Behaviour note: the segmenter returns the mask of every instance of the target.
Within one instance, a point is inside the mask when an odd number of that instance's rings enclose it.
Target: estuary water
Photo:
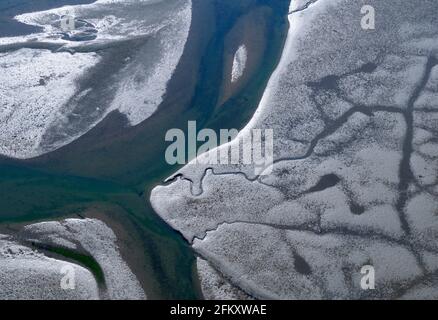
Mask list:
[[[276,0],[193,0],[191,28],[180,60],[166,87],[166,91],[157,110],[145,120],[136,121],[134,126],[125,112],[114,110],[87,132],[73,141],[55,150],[30,159],[19,160],[0,156],[0,223],[28,222],[58,218],[74,215],[85,216],[90,209],[99,211],[109,219],[115,219],[125,227],[127,233],[135,234],[138,242],[135,259],[141,267],[141,272],[136,274],[150,299],[190,299],[203,297],[198,287],[195,266],[195,256],[187,242],[156,215],[149,203],[149,190],[179,169],[166,163],[164,155],[167,146],[164,139],[167,130],[174,128],[187,129],[187,121],[197,121],[198,128],[226,129],[241,128],[250,120],[259,102],[269,78],[276,66],[282,51],[288,27],[287,16],[290,1]],[[120,71],[126,58],[139,53],[144,43],[135,39],[99,50],[103,62],[95,66],[84,83],[92,88],[90,92],[98,92],[111,84],[111,75]],[[0,37],[8,37],[39,32],[38,28],[21,24],[11,19],[14,15],[35,11],[45,10],[68,4],[90,3],[92,1],[68,1],[0,0]],[[225,57],[228,52],[234,52],[240,45],[239,41],[261,44],[248,52],[248,60],[253,64],[244,71],[252,72],[225,102],[220,96],[224,83]],[[231,33],[239,34],[235,26],[244,25],[254,10],[262,10],[266,29],[234,41],[229,41]],[[96,103],[108,103],[100,99],[103,95],[91,94],[79,104],[85,111],[96,107]],[[252,59],[256,52],[258,59]]]

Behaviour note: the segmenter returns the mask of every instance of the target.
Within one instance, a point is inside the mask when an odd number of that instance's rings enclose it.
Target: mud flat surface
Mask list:
[[[0,249],[2,272],[0,279],[3,289],[0,299],[6,299],[128,299],[132,300],[147,299],[138,280],[121,256],[116,235],[106,224],[96,219],[70,218],[60,221],[47,221],[21,226],[14,225],[1,227],[2,231]]]
[[[155,111],[144,121],[144,114],[131,113],[138,105],[130,104],[134,109],[115,108],[94,125],[86,124],[86,133],[68,140],[79,127],[60,126],[68,131],[51,130],[42,146],[46,149],[36,158],[18,160],[6,155],[0,157],[0,223],[30,223],[44,221],[55,221],[67,216],[96,217],[106,222],[129,248],[122,244],[120,253],[138,279],[148,298],[182,299],[203,297],[195,270],[196,260],[191,247],[178,231],[174,230],[154,212],[148,201],[151,189],[178,169],[165,163],[164,152],[166,148],[164,137],[168,129],[177,128],[187,129],[187,120],[198,120],[199,127],[224,128],[241,128],[250,120],[281,53],[287,29],[287,1],[218,1],[192,0],[190,29],[182,55],[166,87],[166,91]],[[112,84],[112,74],[119,74],[133,62],[145,63],[143,49],[148,47],[148,37],[143,35],[119,39],[110,39],[111,45],[84,41],[71,43],[58,35],[55,29],[55,39],[45,37],[47,33],[20,41],[2,38],[1,57],[24,50],[33,53],[44,50],[38,58],[46,58],[59,49],[66,57],[71,52],[88,56],[92,52],[98,52],[98,57],[86,65],[85,75],[72,84],[69,79],[69,87],[77,89],[84,94],[74,93],[70,102],[87,114],[100,105],[107,106],[114,101],[112,94],[106,95],[105,87]],[[249,79],[218,109],[220,90],[223,86],[224,52],[230,49],[224,39],[240,19],[259,7],[270,7],[271,16],[267,16],[266,27],[274,37],[269,38],[270,44],[263,52],[263,59],[259,59],[259,72]],[[111,33],[111,25],[96,24],[104,37],[121,35]],[[81,8],[92,19],[100,19],[100,11]],[[43,77],[43,82],[36,81],[38,91],[52,80]],[[38,24],[44,15],[24,16]],[[100,120],[102,110],[92,114]],[[123,235],[132,232],[132,239]],[[185,1],[170,1],[169,5]],[[131,122],[138,114],[141,119]],[[64,141],[60,146],[55,141]]]
[[[438,295],[438,192],[437,98],[438,46],[436,13],[438,4],[431,1],[377,1],[319,0],[307,2],[292,3],[289,16],[290,24],[289,34],[280,63],[272,76],[254,117],[234,141],[218,148],[227,150],[251,134],[251,129],[274,129],[274,164],[261,174],[251,165],[203,165],[193,161],[170,177],[168,184],[156,187],[152,192],[151,201],[156,212],[191,243],[196,253],[234,287],[255,298],[298,299],[384,299],[393,298],[436,299]],[[374,6],[376,14],[376,30],[361,29],[361,9],[364,4]],[[375,290],[361,289],[362,268],[365,264],[375,267],[376,281]],[[223,292],[221,283],[217,288],[216,294]]]

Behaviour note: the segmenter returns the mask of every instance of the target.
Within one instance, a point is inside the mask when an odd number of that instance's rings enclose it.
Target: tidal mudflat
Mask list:
[[[81,299],[85,300],[94,299],[128,299],[132,300],[145,299],[146,296],[138,280],[121,256],[117,244],[117,237],[109,227],[101,221],[96,219],[80,219],[76,218],[59,221],[42,222],[26,225],[18,229],[4,228],[5,234],[1,234],[0,253],[1,257],[0,264],[2,270],[0,281],[2,288],[0,299]]]
[[[201,298],[202,294],[195,270],[196,259],[189,244],[152,210],[148,202],[150,190],[177,169],[164,162],[164,134],[171,128],[186,128],[188,120],[197,120],[204,128],[241,128],[249,121],[281,54],[287,30],[288,1],[162,1],[152,3],[131,0],[126,4],[104,0],[91,3],[69,3],[68,11],[85,20],[83,33],[65,34],[59,30],[59,22],[66,8],[50,6],[33,11],[19,13],[17,20],[36,28],[29,32],[0,38],[0,60],[9,73],[2,73],[2,101],[5,107],[2,111],[2,120],[9,130],[1,130],[0,190],[0,219],[3,225],[50,223],[51,228],[62,226],[64,216],[84,222],[96,217],[106,223],[123,243],[119,255],[133,273],[148,298]],[[254,11],[261,11],[262,33],[245,35],[247,43],[255,42],[237,86],[224,97],[225,87],[231,79],[231,68],[225,58],[242,44],[238,37],[231,41],[225,40],[237,24],[247,24]],[[89,264],[82,263],[76,254],[67,260],[79,266],[90,289],[85,295],[92,296],[101,289],[91,279],[96,276]],[[64,73],[59,63],[72,65],[72,72]],[[40,232],[38,238],[47,247],[47,241]],[[104,263],[95,258],[96,262],[105,273]],[[88,35],[90,24],[94,27],[93,38]],[[15,245],[14,234],[8,234],[9,240]],[[136,259],[128,258],[133,251]],[[57,99],[46,99],[54,94]],[[17,82],[10,88],[12,79]],[[41,249],[43,256],[49,254]],[[66,259],[58,255],[55,259]]]
[[[157,213],[189,241],[197,254],[203,289],[211,297],[224,296],[234,299],[239,291],[258,299],[436,299],[438,295],[438,219],[437,169],[438,165],[436,82],[438,67],[438,25],[434,14],[438,9],[436,2],[318,0],[292,2],[289,12],[290,29],[281,60],[270,80],[253,118],[235,140],[210,152],[226,151],[250,134],[252,129],[274,128],[274,165],[266,169],[267,174],[254,174],[254,166],[241,163],[236,165],[200,165],[200,161],[192,161],[168,179],[168,183],[152,190],[151,201]],[[361,13],[366,3],[376,11],[376,25],[370,29],[362,28]],[[371,268],[375,271],[375,288],[362,285],[363,271]],[[210,267],[215,273],[206,280],[205,275]]]

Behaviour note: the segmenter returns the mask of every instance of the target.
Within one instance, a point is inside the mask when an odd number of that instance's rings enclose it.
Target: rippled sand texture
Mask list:
[[[21,231],[14,235],[0,235],[0,284],[2,288],[0,295],[0,299],[103,299],[145,299],[146,297],[139,282],[126,263],[121,257],[114,232],[101,221],[94,219],[68,219],[60,222],[44,222],[25,226]],[[87,256],[87,261],[95,261],[92,269],[90,263],[85,268],[82,263]],[[70,283],[74,287],[66,286],[64,280],[66,275],[70,276]]]
[[[98,0],[93,4],[70,6],[45,11],[24,14],[16,17],[22,23],[43,27],[44,32],[21,37],[0,38],[0,121],[2,128],[0,135],[0,154],[17,158],[30,158],[52,151],[78,138],[100,122],[109,112],[117,110],[126,116],[128,125],[136,125],[152,115],[162,101],[167,85],[182,55],[191,24],[191,0],[143,1],[139,0],[121,1]],[[62,31],[60,20],[66,15],[75,16],[76,30],[69,32]]]
[[[212,166],[192,162],[178,172],[168,185],[156,187],[151,196],[153,207],[168,223],[183,234],[199,255],[231,283],[255,298],[323,298],[438,298],[438,191],[437,162],[438,156],[437,133],[438,128],[437,85],[438,74],[437,1],[389,1],[319,0],[294,2],[289,13],[290,30],[281,61],[271,79],[258,109],[252,120],[231,145],[243,140],[253,128],[274,129],[274,147],[275,163],[267,175],[256,175],[252,165]],[[361,267],[368,264],[374,265],[376,272],[376,289],[365,291],[360,287]],[[362,30],[361,25],[361,7],[365,4],[372,5],[376,12],[376,30]]]

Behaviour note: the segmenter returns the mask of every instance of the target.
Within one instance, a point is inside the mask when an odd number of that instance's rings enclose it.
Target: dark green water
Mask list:
[[[180,235],[165,224],[150,207],[148,199],[151,189],[179,168],[165,163],[164,153],[167,146],[164,141],[166,130],[173,128],[187,129],[187,121],[196,119],[199,130],[206,127],[218,130],[222,128],[242,128],[250,119],[260,99],[266,84],[280,57],[287,31],[287,13],[290,1],[276,0],[194,0],[192,28],[182,60],[168,86],[168,93],[158,111],[143,123],[133,128],[125,128],[123,116],[114,112],[98,126],[70,145],[42,157],[25,161],[0,160],[0,222],[27,222],[45,219],[55,219],[63,216],[80,213],[91,207],[111,208],[120,213],[118,219],[130,221],[140,236],[145,258],[145,271],[147,278],[146,293],[152,299],[195,299],[201,297],[194,272],[194,255],[189,246]],[[263,52],[263,58],[252,78],[243,88],[223,105],[218,108],[217,104],[222,81],[224,45],[224,39],[237,20],[258,6],[267,6],[272,9],[267,25],[269,37]]]

